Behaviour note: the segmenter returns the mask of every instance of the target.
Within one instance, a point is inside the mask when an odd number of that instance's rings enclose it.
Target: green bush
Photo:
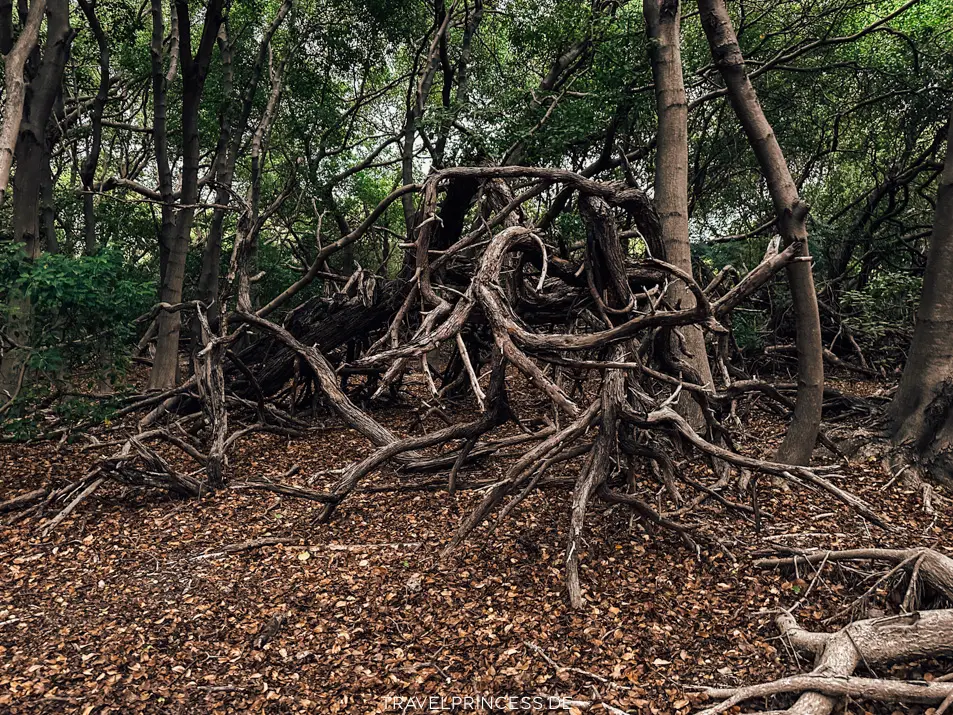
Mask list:
[[[890,363],[902,360],[904,347],[908,344],[912,331],[922,286],[922,279],[918,276],[896,272],[880,272],[875,274],[862,290],[849,290],[842,294],[840,305],[844,318],[844,324],[851,330],[860,346],[870,356],[875,356],[878,362]]]
[[[154,278],[129,264],[117,250],[106,250],[94,256],[75,256],[59,254],[44,254],[33,261],[28,261],[18,245],[9,244],[0,249],[0,329],[8,324],[19,301],[10,298],[27,296],[32,313],[29,368],[33,371],[57,376],[70,369],[87,368],[101,372],[113,372],[125,364],[137,334],[136,317],[148,311],[155,300]]]
[[[767,333],[768,314],[764,311],[740,308],[735,310],[731,317],[732,331],[738,348],[746,353],[753,353],[763,350]]]

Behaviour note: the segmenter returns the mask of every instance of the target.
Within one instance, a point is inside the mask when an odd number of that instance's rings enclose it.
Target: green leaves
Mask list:
[[[28,261],[18,246],[7,244],[0,251],[0,326],[6,322],[19,301],[9,301],[11,295],[26,296],[32,313],[31,367],[42,372],[57,373],[70,367],[91,363],[105,368],[114,368],[123,360],[136,335],[135,318],[148,310],[155,297],[154,283],[150,275],[131,266],[117,250],[106,250],[95,256],[73,256],[61,254],[44,254],[34,261]]]

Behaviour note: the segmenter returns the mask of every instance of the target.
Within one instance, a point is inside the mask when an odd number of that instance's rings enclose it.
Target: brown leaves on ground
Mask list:
[[[582,569],[587,607],[575,613],[566,605],[562,566],[569,493],[554,489],[536,494],[488,539],[485,529],[442,569],[433,560],[479,495],[470,493],[359,494],[343,503],[331,525],[309,526],[313,505],[263,492],[231,491],[197,502],[171,501],[146,492],[130,496],[112,485],[84,505],[44,542],[32,522],[3,527],[0,548],[0,710],[13,713],[64,712],[96,713],[381,712],[394,705],[386,696],[558,696],[583,701],[602,701],[629,712],[688,713],[698,699],[687,686],[749,683],[797,671],[799,664],[776,638],[772,624],[775,609],[795,604],[812,582],[813,574],[762,573],[749,568],[753,552],[769,547],[930,546],[950,552],[951,501],[939,500],[936,521],[921,512],[917,499],[896,483],[881,491],[887,480],[876,463],[862,463],[844,471],[850,488],[876,505],[904,530],[886,535],[824,496],[760,485],[762,506],[773,514],[759,537],[746,522],[709,504],[696,517],[730,547],[738,562],[719,552],[698,563],[670,534],[649,534],[620,507],[593,510]],[[340,467],[365,454],[369,445],[352,431],[330,428],[293,442],[271,437],[249,439],[232,458],[234,480],[279,476],[296,463],[303,469],[293,480],[321,490],[333,482],[333,474],[308,482],[313,473]],[[95,456],[75,446],[0,446],[1,499],[34,488],[50,478],[75,478]],[[820,579],[796,615],[809,627],[830,630],[820,622],[857,597],[835,577]],[[221,556],[212,556],[221,546],[268,536],[288,536],[287,543]],[[760,422],[745,438],[753,454],[776,438],[779,426]],[[469,474],[486,478],[503,470],[505,459],[494,460]],[[408,434],[411,420],[392,416],[388,425]],[[374,480],[396,479],[388,468]],[[659,491],[646,475],[644,489]]]

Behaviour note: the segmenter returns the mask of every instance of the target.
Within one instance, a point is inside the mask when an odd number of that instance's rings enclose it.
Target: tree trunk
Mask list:
[[[175,227],[175,216],[173,204],[173,183],[168,151],[167,108],[167,82],[163,66],[163,47],[165,31],[162,0],[151,0],[152,36],[150,49],[153,98],[153,140],[156,159],[159,188],[162,199],[160,233],[158,237],[160,260],[160,300],[167,301],[167,296],[174,295],[174,291],[167,287],[169,249],[174,239]],[[167,388],[174,384],[177,370],[178,326],[178,314],[173,319],[163,311],[156,320],[158,338],[155,358],[150,375],[149,388],[160,389]],[[169,334],[171,323],[175,324],[176,337],[174,350],[169,351]]]
[[[242,101],[237,114],[233,110],[234,101],[231,96],[234,86],[233,50],[226,23],[220,36],[219,43],[222,60],[222,91],[225,101],[220,111],[220,133],[216,150],[217,176],[216,204],[223,205],[230,201],[232,184],[236,165],[262,73],[268,58],[272,39],[290,10],[293,1],[284,0],[260,41],[256,58],[251,70],[251,75],[241,94]],[[218,296],[225,209],[214,209],[204,250],[198,290],[199,299],[210,305]],[[218,311],[217,305],[209,311],[209,321],[212,329],[216,330]]]
[[[263,115],[253,135],[250,147],[251,173],[245,202],[246,206],[238,221],[235,243],[230,263],[229,276],[229,284],[236,294],[238,310],[251,313],[255,301],[253,294],[254,288],[251,276],[257,265],[258,234],[262,226],[260,212],[262,156],[266,140],[274,120],[281,89],[281,69],[277,70],[270,66],[272,86],[267,105]]]
[[[892,435],[895,442],[909,447],[935,477],[953,484],[953,118],[948,133],[945,163],[939,182],[931,241],[914,335],[900,385],[889,410]]]
[[[181,204],[175,219],[174,229],[167,232],[165,228],[165,206],[163,214],[163,228],[165,267],[161,277],[160,301],[172,304],[181,303],[187,254],[189,249],[195,206],[198,200],[199,136],[198,114],[210,60],[222,20],[222,0],[212,0],[206,9],[204,26],[198,50],[193,58],[191,46],[191,22],[188,1],[176,0],[175,9],[179,27],[179,59],[183,81],[182,112],[182,142],[183,146]],[[176,383],[178,369],[178,353],[181,324],[180,315],[178,311],[163,311],[159,316],[156,354],[150,379],[150,388],[167,389]],[[158,23],[162,25],[160,1]],[[156,40],[154,19],[153,45]],[[159,53],[161,74],[161,42]],[[155,64],[153,72],[155,82]]]
[[[797,241],[801,246],[801,256],[808,257],[806,217],[809,208],[801,200],[778,142],[762,110],[756,93],[747,74],[744,61],[724,0],[698,0],[703,25],[715,63],[726,85],[728,99],[742,126],[767,182],[777,218],[777,228],[786,245]],[[818,435],[823,398],[823,358],[819,314],[810,261],[799,261],[791,264],[786,268],[794,309],[798,358],[798,388],[794,416],[784,440],[776,455],[778,461],[794,464],[808,464]]]
[[[24,77],[24,67],[38,40],[39,32],[46,6],[45,0],[36,0],[31,6],[24,26],[13,47],[5,54],[4,61],[5,94],[4,101],[3,122],[0,128],[0,206],[4,202],[12,168],[15,150],[19,135],[25,99],[26,85]],[[10,18],[5,17],[4,27],[8,27]],[[9,38],[5,38],[4,44],[9,44]]]
[[[18,141],[15,154],[16,174],[14,180],[13,213],[13,227],[15,240],[22,245],[29,259],[34,260],[43,252],[45,241],[41,226],[41,187],[44,173],[43,158],[48,155],[45,148],[45,136],[38,137],[31,131],[23,131]]]
[[[688,166],[687,109],[680,52],[680,9],[678,0],[646,0],[643,6],[650,46],[658,117],[657,147],[655,173],[655,203],[660,219],[666,261],[691,274],[692,270],[688,215]],[[674,363],[687,365],[694,374],[685,377],[713,389],[713,382],[702,329],[697,324],[680,328],[682,340],[671,332],[667,344]],[[687,397],[679,402],[678,410],[697,431],[705,426],[705,419],[698,402]],[[669,297],[677,308],[693,308],[696,301],[684,284],[676,282],[669,291]]]
[[[215,153],[214,168],[216,183],[215,204],[225,206],[231,199],[230,190],[232,183],[236,158],[231,150],[233,146],[232,95],[234,79],[232,44],[229,38],[228,22],[224,22],[218,39],[222,66],[221,76],[223,101],[219,111],[220,130]],[[226,210],[216,207],[213,211],[202,255],[202,262],[196,296],[209,307],[208,322],[213,333],[217,333],[219,321],[220,309],[218,301],[222,241]],[[197,320],[193,326],[191,354],[193,358],[201,343],[201,325]]]
[[[44,181],[50,174],[46,127],[50,120],[54,103],[58,94],[73,35],[69,22],[69,8],[66,0],[51,0],[48,4],[48,28],[42,62],[25,95],[17,126],[19,135],[15,143],[16,173],[14,182],[13,223],[14,240],[21,244],[29,260],[33,260],[41,254],[47,239],[43,231],[41,198]],[[32,307],[29,295],[16,293],[8,299],[13,312],[6,330],[15,343],[27,347],[32,344],[33,320]],[[28,349],[13,349],[7,351],[0,366],[0,390],[12,394],[20,382],[29,354]],[[26,47],[26,53],[33,49]]]
[[[102,145],[102,123],[103,111],[107,100],[110,81],[109,76],[110,55],[107,38],[90,0],[78,0],[97,42],[99,51],[100,77],[97,93],[93,103],[91,114],[91,135],[89,152],[85,158],[80,171],[80,177],[83,187],[83,202],[85,253],[90,256],[98,252],[98,244],[94,204],[93,185]]]
[[[40,180],[40,215],[39,219],[42,250],[52,254],[59,253],[59,246],[55,231],[55,218],[56,214],[54,188],[55,183],[52,171],[50,148],[54,141],[51,137],[47,141],[44,154],[40,164],[42,173]]]

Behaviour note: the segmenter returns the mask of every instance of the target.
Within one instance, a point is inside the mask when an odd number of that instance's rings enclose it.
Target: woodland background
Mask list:
[[[953,709],[953,565],[949,529],[953,500],[953,6],[944,0],[613,0],[530,2],[519,0],[149,0],[0,0],[3,118],[0,127],[0,565],[0,704],[14,712],[381,711],[385,694],[556,694],[577,712],[724,712],[737,703],[805,714]]]

